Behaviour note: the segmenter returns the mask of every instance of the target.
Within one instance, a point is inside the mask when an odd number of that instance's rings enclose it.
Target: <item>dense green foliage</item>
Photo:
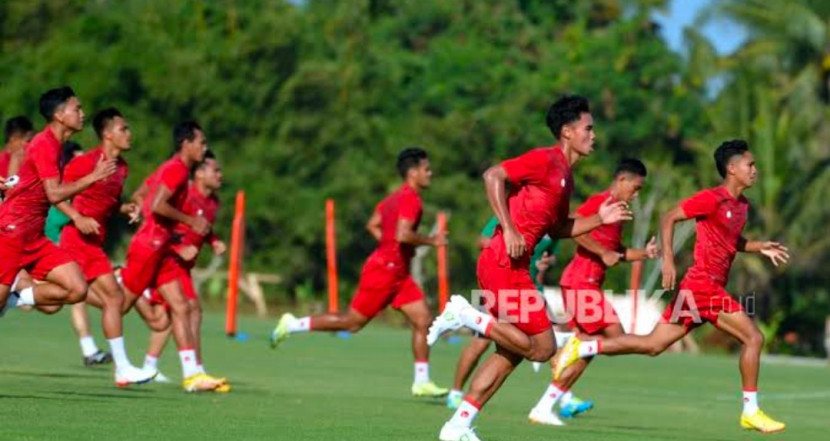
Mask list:
[[[248,198],[246,267],[285,276],[279,295],[324,291],[324,198],[337,200],[339,255],[344,292],[352,291],[363,260],[375,244],[362,228],[376,202],[399,183],[393,166],[397,150],[412,144],[429,149],[435,174],[433,188],[424,194],[426,231],[439,209],[450,213],[452,286],[463,291],[475,285],[476,236],[489,214],[479,175],[487,166],[536,146],[554,143],[543,122],[545,109],[562,92],[580,93],[591,98],[599,136],[598,151],[575,167],[576,191],[573,205],[608,184],[614,162],[622,156],[640,156],[650,168],[650,180],[642,196],[660,195],[653,210],[641,211],[635,241],[641,244],[654,229],[658,214],[697,189],[718,183],[710,152],[724,138],[747,137],[756,151],[763,181],[748,194],[755,206],[746,236],[784,241],[792,250],[795,262],[781,271],[753,256],[740,256],[731,289],[734,293],[758,293],[761,316],[770,321],[774,309],[790,313],[780,332],[794,330],[809,338],[804,348],[817,351],[824,314],[830,306],[827,272],[821,272],[828,255],[827,161],[830,136],[827,121],[827,12],[820,2],[728,1],[711,16],[728,15],[753,31],[746,47],[733,56],[719,57],[702,37],[689,30],[689,54],[670,52],[649,16],[667,3],[660,0],[545,1],[333,0],[286,1],[10,0],[0,4],[0,116],[36,115],[36,99],[45,88],[68,83],[79,93],[88,112],[114,104],[128,116],[134,131],[135,151],[130,154],[130,190],[171,151],[170,128],[179,120],[196,117],[204,126],[225,167],[226,181],[218,232],[228,235],[234,192],[244,188]],[[627,287],[627,268],[612,269],[607,286],[618,291]],[[803,29],[779,2],[811,18]],[[426,289],[434,293],[433,265],[428,259]],[[77,137],[87,147],[95,142],[91,129]],[[714,98],[708,93],[712,79],[725,85]],[[573,246],[565,244],[562,259],[568,259]],[[122,229],[121,251],[130,232]],[[689,263],[691,255],[686,252],[679,263]]]

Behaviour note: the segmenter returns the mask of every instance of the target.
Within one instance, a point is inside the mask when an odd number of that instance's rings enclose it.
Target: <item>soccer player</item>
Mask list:
[[[34,128],[32,123],[26,116],[16,116],[6,121],[5,128],[5,144],[1,153],[0,151],[0,177],[5,179],[16,174],[25,157],[25,146],[31,140],[34,135]]]
[[[222,255],[227,247],[212,231],[202,234],[195,232],[189,225],[178,223],[174,230],[176,237],[169,253],[164,258],[160,266],[157,285],[162,285],[168,281],[177,280],[182,289],[189,313],[189,321],[194,340],[196,357],[199,371],[204,373],[200,336],[202,314],[200,301],[192,280],[191,273],[202,245],[209,243],[215,255]],[[182,210],[186,216],[203,216],[210,224],[214,223],[219,206],[219,201],[215,194],[222,185],[222,173],[221,168],[212,151],[208,150],[203,159],[194,169],[193,175]],[[170,330],[152,332],[150,340],[150,347],[145,358],[145,366],[155,366]],[[216,390],[222,392],[230,391],[230,387],[225,380],[223,386]],[[169,312],[169,303],[151,298],[151,303],[162,303]]]
[[[107,225],[112,215],[118,211],[124,214],[136,216],[138,207],[131,203],[122,204],[121,199],[124,183],[128,174],[128,166],[122,154],[131,149],[131,132],[127,121],[116,108],[107,108],[97,113],[93,119],[93,127],[102,144],[68,162],[63,175],[64,182],[71,183],[87,175],[100,160],[116,160],[116,173],[105,179],[97,182],[75,196],[71,202],[63,201],[56,206],[73,221],[61,231],[60,244],[80,266],[90,287],[86,302],[102,310],[102,328],[109,345],[115,367],[115,382],[118,387],[148,382],[156,375],[156,371],[137,368],[129,361],[124,344],[122,314],[124,294],[115,277],[113,268],[103,248]]]
[[[0,315],[9,307],[31,305],[46,313],[56,313],[63,305],[81,302],[86,297],[87,285],[81,270],[66,252],[55,245],[44,234],[44,223],[50,204],[56,204],[72,197],[99,181],[104,180],[116,172],[115,161],[102,158],[87,175],[71,183],[61,183],[58,165],[62,142],[83,128],[84,114],[79,101],[70,87],[62,87],[47,91],[40,98],[40,112],[47,122],[46,126],[26,147],[26,156],[18,171],[19,181],[7,194],[7,198],[0,206]],[[10,289],[18,273],[25,268],[34,278],[45,282],[34,286],[30,286],[12,293]],[[0,187],[6,187],[3,179]]]
[[[192,333],[188,303],[177,280],[158,280],[160,266],[165,255],[170,251],[176,223],[188,224],[197,234],[206,234],[211,226],[204,217],[186,215],[182,211],[186,196],[190,169],[202,160],[207,147],[207,140],[201,127],[194,121],[186,121],[175,126],[173,131],[174,155],[161,165],[146,182],[147,190],[141,205],[144,220],[129,245],[125,266],[122,271],[123,285],[125,289],[127,309],[135,303],[141,294],[154,283],[159,283],[158,290],[171,307],[172,327],[174,338],[178,347],[183,374],[183,388],[188,392],[215,390],[221,382],[199,371],[195,350],[195,338]]]
[[[419,148],[408,148],[399,153],[397,164],[398,171],[404,182],[402,186],[378,204],[367,224],[367,230],[379,242],[378,247],[367,260],[363,267],[357,292],[353,298],[349,310],[344,314],[323,314],[299,319],[288,313],[281,317],[271,336],[272,347],[276,347],[292,333],[315,331],[347,331],[356,333],[390,304],[404,314],[412,326],[412,346],[414,358],[414,380],[411,391],[414,396],[442,397],[448,393],[448,389],[437,387],[429,378],[429,348],[426,341],[427,329],[433,318],[423,293],[410,275],[410,262],[418,245],[439,246],[445,243],[445,237],[440,233],[429,237],[416,233],[423,214],[420,193],[430,186],[432,172],[426,151]]]
[[[730,268],[737,252],[760,253],[768,257],[775,266],[789,261],[787,248],[776,242],[749,241],[742,236],[749,204],[743,193],[755,183],[757,176],[755,160],[744,140],[731,140],[721,144],[714,153],[715,164],[719,173],[724,179],[720,186],[703,190],[683,201],[664,216],[661,222],[662,251],[663,255],[662,285],[667,291],[675,288],[676,272],[672,247],[674,224],[695,218],[697,237],[694,248],[694,263],[680,283],[678,293],[666,308],[660,323],[647,336],[621,335],[613,338],[579,342],[578,338],[572,339],[558,356],[555,378],[559,378],[562,372],[580,359],[598,354],[612,355],[637,353],[656,356],[698,326],[707,321],[740,341],[742,346],[739,364],[743,391],[743,411],[739,422],[743,428],[768,433],[783,431],[786,425],[772,419],[759,409],[757,399],[757,388],[760,360],[764,337],[740,304],[731,297],[725,288]]]
[[[645,249],[627,249],[621,244],[622,222],[602,226],[585,235],[573,238],[578,246],[574,257],[564,270],[560,282],[565,309],[570,320],[570,327],[576,330],[578,335],[601,335],[612,338],[624,333],[619,319],[610,302],[605,299],[602,289],[606,270],[620,261],[636,261],[656,258],[658,253],[655,238],[651,239]],[[628,203],[636,196],[643,185],[647,172],[645,165],[639,160],[626,158],[619,163],[614,173],[614,178],[609,188],[588,198],[575,212],[576,217],[594,216],[603,202],[608,199]],[[554,405],[568,393],[587,366],[591,359],[587,358],[569,369],[562,378],[553,381],[529,414],[531,421],[535,421],[537,416],[549,416]],[[560,416],[573,417],[580,409],[575,403],[560,405]]]
[[[547,125],[559,142],[556,146],[535,149],[488,169],[484,174],[487,197],[500,225],[489,245],[479,256],[477,272],[479,283],[485,297],[485,306],[492,315],[479,311],[460,295],[453,296],[440,316],[436,318],[429,330],[428,343],[433,344],[442,333],[465,326],[485,336],[497,344],[496,350],[476,372],[466,397],[453,416],[441,429],[439,437],[442,441],[480,440],[470,426],[476,415],[523,359],[541,362],[548,361],[555,351],[556,342],[543,297],[537,290],[529,274],[530,254],[544,233],[556,238],[578,236],[602,225],[630,219],[631,215],[623,201],[604,200],[595,216],[580,218],[569,217],[569,200],[573,187],[571,168],[580,158],[592,153],[594,140],[593,121],[587,100],[579,96],[564,96],[551,106],[546,117]],[[505,190],[507,182],[511,185],[509,193]]]

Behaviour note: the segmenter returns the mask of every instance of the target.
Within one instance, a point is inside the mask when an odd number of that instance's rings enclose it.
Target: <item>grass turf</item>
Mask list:
[[[228,440],[435,440],[440,427],[450,414],[441,400],[417,399],[410,396],[412,369],[408,330],[374,324],[348,340],[325,334],[294,335],[279,350],[271,351],[265,339],[273,323],[241,317],[240,329],[252,337],[245,343],[223,337],[221,316],[209,313],[205,321],[205,362],[212,373],[229,377],[235,389],[229,394],[186,395],[176,384],[116,389],[108,367],[84,368],[66,310],[55,316],[12,311],[0,320],[0,440]],[[763,436],[739,429],[740,391],[736,357],[665,355],[655,359],[635,356],[598,359],[574,390],[579,397],[596,400],[596,409],[557,428],[528,425],[526,415],[549,382],[549,370],[534,374],[528,363],[521,365],[479,416],[478,432],[484,440],[691,440],[710,441],[754,439]],[[830,401],[830,370],[824,367],[775,365],[762,367],[761,404],[766,411],[789,424],[787,431],[773,437],[803,441],[826,439]],[[433,351],[431,372],[438,385],[449,386],[461,346],[440,342]],[[134,315],[129,315],[125,329],[132,362],[141,363],[148,333]],[[162,358],[161,370],[178,379],[179,364],[172,344]],[[91,321],[97,326],[99,314],[92,312]],[[96,328],[99,346],[106,347]]]

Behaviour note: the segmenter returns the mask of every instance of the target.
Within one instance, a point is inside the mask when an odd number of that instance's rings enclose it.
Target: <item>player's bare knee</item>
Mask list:
[[[551,359],[555,352],[555,346],[540,347],[536,346],[531,350],[529,355],[528,360],[541,363],[546,362]]]
[[[351,333],[356,333],[360,331],[366,324],[366,323],[367,322],[358,320],[352,319],[347,319],[347,323],[346,330]]]
[[[750,334],[745,343],[749,347],[759,350],[762,348],[765,342],[765,338],[761,332],[756,330]]]
[[[81,302],[85,300],[87,295],[88,287],[87,283],[82,279],[78,279],[69,283],[64,287],[65,291],[65,302],[68,303],[73,304]]]
[[[665,351],[669,345],[664,342],[660,341],[652,341],[648,343],[646,354],[652,357],[656,357]]]

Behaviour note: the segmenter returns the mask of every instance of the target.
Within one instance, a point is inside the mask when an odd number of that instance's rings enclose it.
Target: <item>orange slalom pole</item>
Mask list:
[[[437,260],[438,288],[439,312],[443,311],[444,307],[448,301],[449,293],[448,268],[447,261],[447,245],[442,245],[437,248]],[[438,233],[446,233],[447,229],[447,220],[444,212],[439,212],[437,215]]]
[[[245,201],[245,192],[241,190],[237,192],[234,217],[232,229],[230,257],[228,275],[228,293],[226,309],[226,335],[233,336],[236,334],[236,317],[238,293],[238,284],[243,236]]]
[[[638,310],[639,297],[638,292],[640,288],[643,265],[643,261],[636,261],[632,263],[632,268],[630,280],[630,288],[632,295],[632,315],[630,325],[630,333],[633,334],[636,327]]]
[[[336,256],[336,242],[335,219],[335,202],[331,199],[326,199],[326,238],[327,260],[328,298],[328,313],[337,313],[339,309],[338,278]]]

